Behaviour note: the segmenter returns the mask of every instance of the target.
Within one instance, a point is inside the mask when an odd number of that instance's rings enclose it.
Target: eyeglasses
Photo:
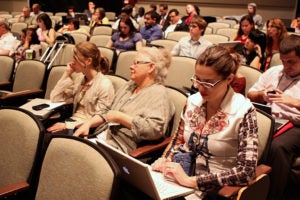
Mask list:
[[[223,80],[219,80],[214,83],[204,82],[197,80],[195,76],[194,76],[190,79],[194,87],[197,88],[200,86],[202,86],[209,89],[209,88],[213,88],[214,87]]]
[[[149,64],[152,62],[142,61],[135,61],[134,60],[133,65],[140,65],[145,64]]]

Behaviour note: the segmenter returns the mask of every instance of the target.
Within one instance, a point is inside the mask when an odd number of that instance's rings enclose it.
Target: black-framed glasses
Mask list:
[[[206,82],[204,82],[197,80],[195,76],[194,76],[190,79],[194,87],[197,88],[200,86],[202,86],[206,88],[212,88],[216,86],[216,85],[222,81],[222,79],[219,80],[214,83]]]

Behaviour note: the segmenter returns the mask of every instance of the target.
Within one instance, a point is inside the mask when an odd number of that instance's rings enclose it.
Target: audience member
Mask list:
[[[199,91],[189,97],[186,105],[182,113],[182,118],[172,140],[160,158],[152,164],[152,170],[160,171],[166,176],[171,176],[180,184],[187,187],[191,187],[196,189],[196,194],[192,194],[189,199],[203,199],[200,197],[207,197],[208,193],[216,193],[222,186],[229,185],[247,185],[251,180],[255,178],[255,170],[258,154],[258,140],[256,114],[255,109],[249,100],[242,95],[234,92],[230,86],[239,65],[238,53],[233,55],[223,47],[219,46],[213,46],[207,48],[196,61],[195,74],[191,80],[193,84]],[[183,162],[184,159],[191,161],[191,165],[185,167],[185,171],[180,164],[174,161]],[[189,176],[185,172],[195,164],[195,169]]]
[[[87,35],[87,37],[90,37],[90,34],[85,30],[87,29],[81,28],[80,27],[80,23],[78,19],[76,18],[72,18],[71,20],[70,18],[68,25],[66,25],[59,29],[57,32],[62,34],[71,33],[81,33]]]
[[[293,19],[291,23],[290,27],[295,29],[295,31],[293,32],[300,33],[300,15],[295,18],[297,19]]]
[[[251,31],[255,30],[255,27],[253,19],[250,15],[246,15],[242,17],[239,23],[239,28],[236,37],[233,39],[236,41],[241,41],[241,43],[245,44]]]
[[[205,20],[201,17],[196,15],[197,16],[194,16],[190,23],[189,27],[190,29],[190,36],[182,37],[179,41],[174,47],[171,53],[172,55],[181,56],[185,56],[192,57],[196,59],[202,54],[206,48],[212,45],[212,43],[205,39],[201,37],[203,34],[206,28],[207,24]]]
[[[14,52],[14,50],[17,45],[17,40],[10,31],[9,25],[6,23],[2,21],[0,21],[0,55],[5,55],[9,56],[13,54]]]
[[[187,15],[182,17],[182,22],[181,26],[177,27],[177,31],[189,31],[189,26],[194,16],[200,16],[200,8],[199,10],[198,6],[190,4],[187,4],[186,7],[186,11]]]
[[[244,46],[241,51],[242,52],[238,52],[243,56],[242,64],[244,64],[249,65],[258,69],[264,68],[265,57],[266,39],[266,35],[262,32],[257,29],[256,30],[252,30],[249,34]]]
[[[293,128],[273,139],[271,146],[270,153],[268,157],[269,164],[272,168],[272,171],[270,175],[271,181],[270,199],[275,200],[279,200],[286,199],[288,194],[284,192],[288,189],[288,182],[292,165],[295,157],[299,156],[300,148],[299,126],[300,124],[300,95],[299,91],[300,85],[300,35],[291,35],[282,39],[279,50],[281,59],[283,64],[269,69],[263,73],[258,81],[249,91],[248,96],[253,102],[266,103],[272,107],[272,115],[277,118],[288,119],[294,124],[294,128]],[[275,91],[275,93],[270,93],[270,91]]]
[[[156,12],[157,8],[156,4],[151,4],[150,3],[148,12],[151,11],[152,11]]]
[[[115,48],[118,54],[119,52],[130,50],[139,50],[142,46],[142,35],[139,33],[137,31],[132,23],[131,19],[129,18],[124,18],[120,20],[119,27],[119,31],[114,33],[106,46],[110,48]]]
[[[69,103],[73,103],[73,113],[70,119],[68,119],[64,122],[57,122],[46,130],[50,132],[60,132],[66,130],[66,129],[73,130],[76,125],[80,124],[84,121],[90,119],[95,115],[104,115],[114,99],[114,89],[110,80],[104,76],[102,72],[106,73],[109,66],[107,60],[103,57],[95,44],[88,42],[81,42],[74,47],[73,54],[74,52],[73,61],[66,66],[66,70],[61,78],[57,83],[50,95],[50,99],[54,102],[65,101]],[[72,76],[75,73],[81,73],[80,75]]]
[[[88,9],[86,9],[82,12],[86,13],[88,17],[88,21],[90,21],[92,19],[92,15],[95,13],[96,5],[94,1],[88,1]]]
[[[266,63],[265,70],[268,69],[271,58],[274,53],[278,53],[279,51],[279,46],[282,39],[288,36],[288,31],[287,33],[286,27],[282,20],[278,18],[273,18],[267,21],[267,37],[266,50],[266,54],[267,58],[266,59]]]
[[[169,24],[170,19],[168,15],[168,5],[166,4],[161,4],[159,5],[160,19],[158,24],[162,27],[163,32],[164,30],[165,32],[165,30]]]
[[[123,87],[118,90],[115,97],[110,110],[106,115],[95,115],[92,119],[85,122],[75,133],[76,136],[83,135],[87,135],[90,127],[98,126],[106,122],[107,123],[111,124],[109,129],[107,130],[106,141],[113,146],[127,153],[133,150],[137,147],[150,141],[154,141],[162,138],[165,134],[170,120],[174,113],[174,106],[168,96],[166,89],[163,84],[166,78],[171,59],[171,56],[166,49],[158,49],[154,47],[144,47],[138,51],[138,53],[130,67],[131,75],[131,81],[127,82]],[[103,137],[102,133],[97,137]]]
[[[144,39],[149,43],[153,40],[162,39],[163,37],[162,31],[161,27],[157,24],[159,17],[158,13],[157,13],[154,11],[150,11],[145,14],[145,26],[141,28],[140,32],[143,38]]]
[[[36,31],[38,38],[40,42],[45,42],[49,44],[51,47],[55,42],[56,37],[56,33],[55,31],[52,27],[52,22],[50,18],[46,13],[41,13],[37,18],[37,22],[39,27]]]
[[[106,16],[105,11],[103,8],[96,8],[94,14],[92,16],[92,20],[91,18],[89,26],[92,28],[94,28],[94,27],[99,25],[106,24],[108,25],[109,24],[109,20]]]
[[[25,51],[28,49],[32,49],[33,51],[33,59],[38,59],[41,55],[41,49],[40,42],[36,33],[36,30],[32,28],[24,28],[26,29],[22,29],[21,35],[21,39],[19,44],[16,49],[14,53],[14,56],[15,60],[17,63],[26,58]]]
[[[164,37],[167,38],[168,34],[168,33],[176,31],[176,28],[178,25],[179,27],[182,22],[181,18],[180,17],[179,11],[176,9],[171,9],[168,14],[169,19],[169,23],[167,24],[169,24],[166,28],[164,32]]]
[[[138,11],[135,17],[135,20],[139,23],[137,24],[141,24],[144,23],[144,19],[145,9],[144,7],[139,7]]]
[[[257,7],[256,3],[250,3],[247,5],[248,15],[252,16],[254,22],[257,27],[257,28],[261,29],[263,25],[262,20],[262,19],[261,15],[260,15],[256,13],[257,9]]]
[[[75,12],[75,7],[73,6],[69,6],[68,9],[67,14],[67,18],[72,19],[70,18],[75,18],[76,13]]]
[[[255,25],[256,25],[258,29],[262,29],[263,27],[262,19],[261,15],[260,15],[256,13],[257,9],[257,7],[256,3],[248,3],[247,8],[247,12],[248,10],[247,14],[244,14],[240,16],[225,16],[222,18],[227,19],[233,19],[237,21],[240,21],[242,17],[246,15],[250,15],[251,16],[253,20]]]
[[[42,13],[44,12],[42,10],[41,12],[40,5],[37,3],[36,3],[32,5],[32,12],[30,12],[30,16],[32,16],[36,18],[38,18],[36,17]]]
[[[27,24],[29,26],[34,24],[35,26],[36,24],[36,19],[32,16],[30,16],[30,8],[28,6],[24,6],[22,10],[22,12],[18,18],[18,22],[23,22]]]
[[[130,18],[133,24],[137,31],[138,29],[139,31],[139,24],[137,22],[132,16],[133,9],[131,5],[127,5],[126,7],[122,8],[121,13],[119,18],[112,26],[113,30],[118,30],[120,19],[128,17]]]

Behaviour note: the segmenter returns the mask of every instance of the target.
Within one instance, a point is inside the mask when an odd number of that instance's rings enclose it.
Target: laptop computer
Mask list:
[[[194,188],[189,188],[178,185],[176,182],[168,180],[164,177],[162,173],[152,171],[149,165],[142,162],[118,150],[106,143],[102,140],[96,140],[97,144],[105,149],[113,158],[119,167],[121,172],[121,177],[126,181],[138,189],[154,199],[170,199],[182,196],[185,196],[194,192]]]

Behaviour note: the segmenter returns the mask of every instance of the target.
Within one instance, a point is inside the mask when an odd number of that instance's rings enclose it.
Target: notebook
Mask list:
[[[65,104],[65,102],[60,102],[54,103],[49,100],[50,99],[45,99],[36,98],[19,107],[26,110],[32,113],[40,119],[43,120],[48,118],[50,114],[52,114],[55,109]],[[48,104],[49,106],[40,110],[34,110],[33,107],[42,104]]]
[[[121,177],[126,181],[134,186],[154,199],[170,199],[182,196],[185,196],[194,192],[194,189],[185,187],[179,185],[173,181],[169,181],[164,177],[162,173],[152,171],[150,166],[122,152],[107,144],[102,140],[97,140],[97,144],[105,149],[113,158],[119,167],[121,172]]]

